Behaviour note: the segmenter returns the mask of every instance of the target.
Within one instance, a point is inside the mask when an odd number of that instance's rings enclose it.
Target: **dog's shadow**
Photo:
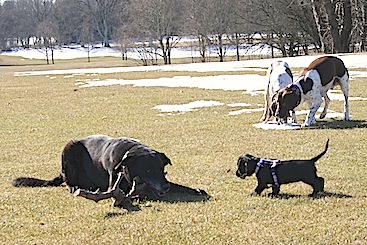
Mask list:
[[[170,182],[171,188],[169,192],[162,197],[158,197],[150,192],[144,193],[144,198],[137,199],[130,203],[128,201],[118,208],[120,208],[128,211],[128,213],[141,211],[143,206],[147,206],[147,203],[156,201],[170,203],[177,203],[184,202],[188,203],[193,202],[203,202],[208,201],[211,197],[206,191],[199,189],[195,189],[181,185]],[[109,212],[103,217],[108,218],[112,218],[123,215],[128,214],[125,212],[121,212],[115,211],[117,212]]]
[[[318,199],[330,197],[337,198],[353,198],[353,196],[341,193],[336,193],[324,191],[322,192],[321,192],[316,195],[310,195],[307,197],[314,199]],[[299,198],[303,196],[301,195],[297,195],[286,193],[281,193],[276,196],[273,196],[274,198],[285,199]]]
[[[344,129],[363,128],[367,128],[367,121],[363,120],[353,120],[347,121],[341,120],[331,119],[327,121],[316,121],[318,122],[314,125],[306,128],[309,129]]]
[[[211,196],[205,191],[201,189],[194,189],[189,187],[174,183],[170,182],[171,187],[169,192],[164,195],[163,197],[158,197],[154,195],[147,194],[146,199],[146,200],[155,201],[167,202],[171,203],[188,202],[204,202],[210,199]]]
[[[353,198],[353,196],[346,194],[340,193],[336,193],[324,191],[319,193],[315,196],[311,198],[318,199],[327,197],[340,198]]]

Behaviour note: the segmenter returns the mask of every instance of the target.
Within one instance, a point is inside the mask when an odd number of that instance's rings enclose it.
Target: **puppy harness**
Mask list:
[[[258,162],[255,170],[255,174],[257,174],[259,172],[260,168],[265,167],[263,166],[268,165],[270,166],[270,170],[272,177],[274,186],[279,186],[278,178],[276,172],[276,167],[281,164],[281,161],[279,160],[274,160],[265,158],[261,158],[259,162]]]

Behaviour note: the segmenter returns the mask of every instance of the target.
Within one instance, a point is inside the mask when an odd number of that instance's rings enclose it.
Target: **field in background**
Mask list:
[[[174,116],[158,116],[159,112],[151,108],[163,104],[182,104],[198,100],[209,100],[220,101],[226,104],[237,103],[263,104],[263,97],[243,94],[239,91],[212,90],[183,88],[118,86],[82,88],[75,86],[76,78],[69,78],[59,75],[51,79],[47,76],[14,77],[13,73],[17,71],[132,65],[129,61],[119,61],[115,58],[100,58],[90,64],[80,60],[57,61],[56,65],[46,66],[40,61],[1,58],[3,63],[13,66],[1,66],[0,91],[0,167],[0,219],[1,244],[237,244],[367,244],[367,173],[366,120],[366,101],[350,101],[352,121],[346,122],[329,120],[319,123],[318,127],[293,131],[264,131],[251,126],[261,118],[261,113],[255,113],[232,116],[227,115],[235,109],[224,105],[206,108]],[[147,201],[140,203],[141,210],[134,212],[111,207],[109,200],[97,203],[70,195],[65,187],[51,188],[15,188],[10,185],[11,180],[18,176],[53,178],[59,173],[61,152],[65,144],[70,140],[99,133],[116,137],[127,136],[139,139],[144,143],[167,154],[171,158],[173,165],[166,168],[168,180],[181,184],[206,190],[212,197],[206,202],[163,202]],[[235,176],[236,162],[240,154],[249,153],[263,157],[286,159],[310,158],[322,151],[328,137],[330,141],[329,151],[317,164],[319,175],[325,178],[325,194],[315,199],[307,197],[312,191],[309,186],[299,183],[282,186],[280,198],[267,198],[268,189],[261,197],[249,197],[256,185],[255,176],[242,180]],[[367,97],[366,78],[359,78],[350,81],[351,96]],[[167,71],[125,73],[120,77],[137,79],[142,78],[172,76]],[[341,101],[332,101],[330,108],[341,111],[343,106]],[[100,78],[117,78],[119,74],[103,74]],[[80,75],[77,79],[88,79],[87,75]],[[218,75],[210,72],[206,75]]]

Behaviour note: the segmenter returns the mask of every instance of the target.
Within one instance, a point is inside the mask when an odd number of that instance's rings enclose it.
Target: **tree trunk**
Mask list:
[[[46,61],[47,65],[49,65],[49,61],[48,48],[46,44],[45,49]]]
[[[334,53],[343,53],[349,51],[349,46],[351,30],[352,25],[351,14],[351,5],[350,0],[343,0],[343,16],[338,16],[335,11],[335,2],[331,2],[331,0],[324,1],[326,10],[328,15],[331,31],[334,47]],[[338,18],[342,19],[341,27],[339,28]]]
[[[167,60],[168,64],[171,64],[171,52],[170,41],[170,37],[166,37],[166,46]]]
[[[366,51],[367,45],[367,1],[364,1],[363,6],[363,31],[362,36],[361,51]]]
[[[103,20],[104,32],[104,47],[110,47],[109,40],[108,31],[108,27],[106,19]]]
[[[236,53],[237,61],[240,61],[239,46],[239,34],[237,33],[235,33],[236,47]]]
[[[351,39],[352,25],[352,10],[351,1],[349,0],[348,1],[344,0],[343,5],[344,14],[343,23],[343,29],[341,33],[341,42],[342,40],[341,52],[349,52],[349,47]]]
[[[198,39],[199,39],[200,53],[202,62],[204,63],[206,60],[205,61],[206,55],[206,40],[204,36],[199,34]]]
[[[165,46],[163,42],[163,37],[161,37],[159,41],[161,49],[162,49],[162,54],[164,62],[164,64],[168,64],[167,54],[166,53]]]
[[[315,4],[315,0],[311,0],[311,3],[313,15],[317,29],[318,37],[319,37],[320,45],[321,52],[325,52],[325,46],[323,38],[322,30],[321,25],[319,19],[319,14],[317,12]]]
[[[55,64],[54,59],[54,49],[55,48],[51,47],[51,56],[52,64]]]
[[[223,52],[223,38],[222,40],[223,35],[222,34],[218,34],[218,44],[219,54],[220,62],[223,62],[224,60],[223,55],[224,57]]]

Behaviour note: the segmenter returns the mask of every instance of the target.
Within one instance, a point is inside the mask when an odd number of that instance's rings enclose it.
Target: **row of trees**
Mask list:
[[[194,44],[205,62],[209,48],[214,48],[221,62],[223,61],[229,46],[235,47],[237,51],[237,59],[240,60],[240,49],[245,44],[253,43],[252,34],[260,33],[262,38],[261,42],[281,51],[284,56],[293,56],[302,53],[308,54],[310,47],[320,52],[331,53],[349,52],[358,50],[363,51],[367,49],[367,0],[5,0],[0,9],[0,45],[3,50],[15,46],[28,47],[33,44],[45,48],[45,52],[51,52],[56,45],[79,43],[88,48],[97,41],[101,41],[107,48],[112,40],[117,43],[123,54],[131,48],[135,48],[145,60],[154,60],[159,54],[167,65],[171,63],[171,51],[179,42],[182,46],[181,36],[195,36],[198,41]]]

